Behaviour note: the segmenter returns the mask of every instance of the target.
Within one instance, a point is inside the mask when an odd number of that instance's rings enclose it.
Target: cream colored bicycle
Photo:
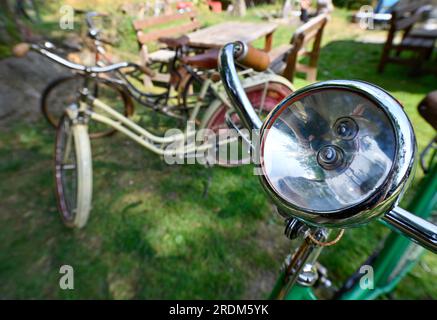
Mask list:
[[[55,160],[56,190],[59,211],[65,224],[70,227],[83,227],[87,222],[91,208],[92,194],[92,156],[88,125],[92,121],[104,124],[122,133],[139,144],[157,154],[178,163],[182,160],[194,158],[197,163],[208,165],[234,166],[250,162],[250,142],[240,136],[238,128],[242,126],[229,101],[220,80],[213,76],[217,73],[211,54],[207,53],[185,61],[187,65],[193,68],[208,64],[210,68],[202,71],[202,83],[195,105],[189,110],[188,123],[200,125],[198,130],[189,125],[183,130],[160,136],[153,134],[93,95],[93,86],[96,81],[108,84],[127,93],[135,99],[137,92],[134,87],[116,76],[118,72],[127,69],[136,69],[141,67],[133,63],[124,62],[102,67],[88,67],[70,62],[39,45],[29,45],[21,44],[14,50],[19,57],[31,49],[84,76],[84,86],[79,89],[77,102],[65,107],[65,111],[59,122],[56,137]],[[241,64],[248,68],[240,70],[240,76],[250,100],[259,114],[266,114],[275,107],[277,103],[283,99],[293,91],[292,85],[285,79],[270,72],[254,72],[253,68],[260,71],[268,69],[269,61],[258,58],[266,56],[249,46],[239,53]],[[148,97],[142,95],[143,102]],[[235,149],[236,153],[226,152]]]

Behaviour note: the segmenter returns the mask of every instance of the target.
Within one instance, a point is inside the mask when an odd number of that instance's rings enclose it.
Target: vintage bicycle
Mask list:
[[[84,84],[75,94],[79,97],[69,105],[64,107],[65,112],[59,121],[56,137],[55,160],[55,175],[58,206],[64,223],[70,227],[82,227],[86,224],[91,207],[92,189],[92,164],[90,138],[88,130],[89,124],[96,122],[122,133],[144,147],[161,156],[168,157],[173,162],[179,159],[194,158],[199,162],[206,165],[234,166],[247,163],[250,157],[247,141],[231,129],[241,126],[228,100],[222,84],[216,77],[217,52],[212,51],[185,59],[187,68],[202,68],[204,77],[197,101],[187,114],[188,123],[199,124],[199,130],[189,125],[185,130],[163,136],[159,136],[140,126],[122,113],[111,107],[115,100],[106,103],[93,95],[92,81],[104,83],[154,110],[168,114],[173,109],[169,106],[164,108],[157,104],[156,95],[141,92],[123,76],[125,70],[140,71],[142,67],[134,63],[123,62],[101,67],[97,66],[89,67],[71,62],[51,52],[46,44],[20,44],[14,48],[15,56],[23,56],[31,49],[79,74],[85,79]],[[269,72],[255,72],[251,69],[241,69],[239,73],[246,91],[259,115],[269,112],[279,101],[292,92],[292,86],[286,79]],[[243,64],[258,70],[266,70],[270,62],[252,48],[247,45],[238,60]],[[104,76],[116,72],[120,77]],[[228,149],[238,151],[235,153],[227,152]],[[234,126],[229,129],[229,122]]]
[[[414,175],[417,147],[413,128],[400,103],[383,89],[369,83],[358,81],[336,80],[322,82],[310,85],[295,92],[278,104],[263,123],[253,108],[242,87],[234,63],[244,45],[239,42],[225,45],[220,56],[219,65],[222,81],[236,111],[245,127],[252,131],[258,143],[252,145],[255,172],[259,175],[261,184],[286,222],[285,235],[291,239],[300,239],[301,243],[292,255],[288,256],[270,298],[275,299],[317,299],[315,291],[319,288],[330,288],[330,298],[341,299],[372,299],[384,293],[390,292],[417,260],[423,247],[437,254],[437,226],[424,219],[431,216],[437,202],[436,172],[437,168],[435,138],[425,150],[425,154],[433,150],[426,176],[417,195],[409,208],[414,214],[397,206]],[[358,271],[348,279],[340,290],[333,292],[326,269],[317,262],[323,248],[335,244],[340,240],[345,228],[357,227],[374,220],[379,220],[394,230],[386,240],[364,264],[374,268],[374,291],[359,286],[361,275]],[[436,109],[431,113],[435,119],[425,118],[435,125]],[[328,240],[331,230],[338,234],[333,240]]]
[[[219,77],[216,71],[218,50],[210,50],[203,54],[192,56],[194,51],[187,46],[189,39],[183,36],[179,38],[160,38],[159,40],[175,51],[175,55],[168,64],[158,61],[147,63],[143,63],[129,72],[120,69],[85,79],[83,72],[75,70],[76,74],[63,76],[50,82],[43,92],[41,100],[41,111],[50,124],[56,128],[66,106],[77,100],[77,94],[87,80],[87,85],[94,97],[98,98],[127,117],[131,117],[134,113],[134,102],[175,119],[179,119],[181,124],[184,125],[197,105],[205,81],[216,81]],[[92,12],[81,12],[84,17],[87,30],[87,36],[85,41],[93,57],[87,60],[88,65],[107,66],[115,62],[104,46],[112,43],[102,33],[95,20],[108,18],[107,14]],[[250,98],[254,101],[255,105],[263,105],[261,111],[265,114],[273,108],[279,100],[289,94],[293,88],[291,84],[283,79],[275,77],[271,73],[267,77],[272,78],[264,85],[259,81],[255,81],[249,91]],[[216,131],[227,127],[224,123],[227,106],[217,106],[208,117],[212,120],[206,126]],[[117,130],[93,121],[89,126],[91,139],[113,134]],[[214,93],[209,92],[209,82],[205,86],[206,90],[202,99],[204,102],[201,109],[205,109],[214,98]],[[161,89],[157,92],[144,87],[142,84],[145,78]],[[48,50],[57,50],[53,44],[46,42],[43,46]],[[252,77],[254,73],[250,72],[241,74],[247,78]],[[101,81],[102,77],[112,77],[114,81]],[[196,119],[199,125],[203,125],[200,119]],[[166,81],[158,80],[164,77],[169,79]],[[156,72],[161,76],[156,78]]]
[[[182,45],[176,44],[172,48],[176,54],[167,67],[168,81],[155,83],[161,90],[156,91],[146,90],[142,87],[143,81],[155,77],[156,73],[150,67],[143,64],[130,72],[115,71],[110,74],[106,72],[105,77],[109,76],[129,84],[130,88],[135,87],[137,95],[134,97],[145,96],[149,99],[135,99],[142,105],[150,107],[152,102],[155,109],[161,111],[172,117],[180,117],[184,116],[183,112],[189,108],[187,96],[192,86],[197,85],[197,76],[194,80],[188,79],[182,83],[182,77],[176,69],[181,56],[186,53]],[[88,81],[88,88],[92,86],[93,95],[107,103],[111,102],[111,106],[128,117],[132,116],[134,112],[134,102],[129,93],[105,81],[99,81],[98,77],[94,79],[92,85],[89,79],[85,79],[82,74],[77,72],[71,75],[64,75],[51,81],[43,91],[41,99],[41,109],[42,113],[50,125],[56,128],[60,118],[64,112],[65,106],[70,104],[77,99],[76,94],[80,88],[84,86],[84,80]],[[101,25],[103,20],[108,18],[107,13],[89,12],[77,10],[75,12],[83,16],[86,28],[85,33],[82,37],[83,46],[79,52],[68,53],[67,59],[78,64],[102,66],[114,64],[113,58],[106,48],[107,45],[113,45],[113,41],[103,34]],[[114,129],[94,123],[90,127],[90,137],[97,138],[114,134]],[[45,42],[46,49],[59,52],[60,50],[50,43]],[[170,100],[179,100],[172,104],[179,106],[171,113],[169,104]],[[161,72],[164,67],[163,63],[156,63],[152,66]],[[174,92],[180,88],[180,92]]]

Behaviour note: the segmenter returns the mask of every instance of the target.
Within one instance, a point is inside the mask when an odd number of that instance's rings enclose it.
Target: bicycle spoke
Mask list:
[[[262,96],[261,103],[258,109],[258,115],[260,116],[262,113],[264,109],[265,99],[267,94],[269,83],[270,82],[266,82],[265,85]]]
[[[76,168],[76,164],[63,164],[62,167],[63,170],[75,170]]]
[[[73,141],[72,132],[70,131],[69,130],[67,138],[67,142],[65,150],[63,157],[62,163],[64,163],[68,161],[70,155],[71,149],[71,148]]]

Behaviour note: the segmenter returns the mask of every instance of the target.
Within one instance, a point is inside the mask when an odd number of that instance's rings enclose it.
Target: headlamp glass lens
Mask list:
[[[357,204],[371,196],[385,181],[392,167],[396,149],[396,140],[392,124],[385,112],[369,99],[352,91],[336,89],[324,89],[293,100],[279,111],[276,118],[263,134],[262,159],[263,171],[267,181],[280,197],[290,204],[304,210],[325,212],[342,210]]]

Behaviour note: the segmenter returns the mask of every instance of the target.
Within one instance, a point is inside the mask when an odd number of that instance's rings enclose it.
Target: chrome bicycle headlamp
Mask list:
[[[411,125],[399,102],[382,89],[368,83],[356,81],[328,81],[309,86],[292,94],[275,108],[268,117],[261,129],[260,162],[262,171],[261,182],[284,216],[297,218],[307,223],[318,226],[341,227],[353,226],[364,223],[392,208],[397,202],[412,173],[416,150],[415,136]]]

